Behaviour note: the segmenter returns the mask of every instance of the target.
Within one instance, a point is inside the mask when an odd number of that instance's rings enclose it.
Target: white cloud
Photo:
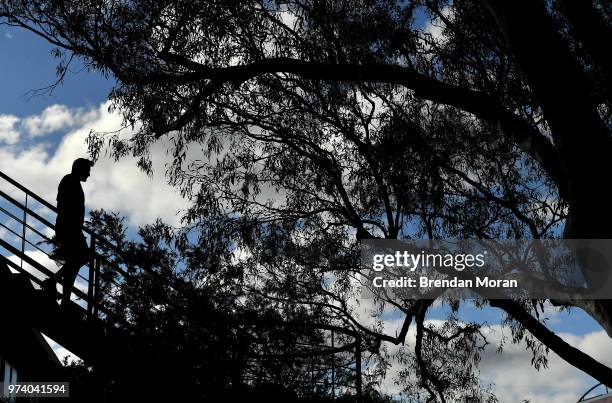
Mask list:
[[[593,379],[567,363],[553,352],[548,354],[548,368],[543,368],[538,371],[531,365],[532,354],[526,347],[524,343],[518,344],[506,344],[502,354],[497,354],[494,350],[501,337],[502,329],[497,326],[494,330],[496,334],[491,334],[492,346],[485,351],[480,367],[483,381],[493,382],[496,386],[495,391],[501,402],[514,402],[526,399],[536,402],[576,402],[585,391],[596,383]],[[566,333],[558,334],[567,342],[602,362],[610,364],[612,356],[612,340],[602,331],[598,331],[579,336]],[[505,328],[506,333],[510,332]]]
[[[293,30],[297,28],[296,26],[298,22],[298,16],[293,13],[292,11],[288,10],[281,10],[276,13],[276,17],[285,25],[289,28]]]
[[[81,359],[73,353],[62,346],[44,334],[41,333],[45,340],[53,350],[59,360],[63,363],[65,358],[69,359],[68,360],[68,364],[75,361],[79,361]]]
[[[502,403],[519,402],[525,400],[540,403],[574,403],[587,390],[597,382],[581,371],[568,364],[553,352],[548,353],[548,367],[537,370],[531,365],[532,353],[527,348],[525,343],[513,344],[507,341],[501,354],[496,351],[504,332],[508,337],[510,330],[497,325],[490,327],[486,333],[489,344],[481,356],[482,360],[479,365],[481,385],[493,384],[495,394]],[[582,335],[563,333],[558,335],[575,347],[608,365],[612,364],[612,341],[602,330]],[[393,364],[380,386],[385,393],[397,394],[401,393],[401,387],[396,383],[402,365],[392,360]],[[387,343],[387,350],[393,357],[401,348],[413,349],[415,341],[415,326],[411,326],[406,338],[406,346],[397,346]],[[401,326],[402,320],[398,319],[385,323],[384,327],[387,334],[395,334]],[[436,320],[426,322],[441,325],[441,321]]]
[[[15,126],[19,122],[19,118],[13,115],[8,115],[2,114],[0,117],[0,143],[4,142],[5,143],[10,145],[14,144],[18,141],[19,137],[19,133]]]
[[[117,114],[108,113],[108,103],[89,110],[75,110],[60,106],[48,108],[39,115],[26,118],[30,122],[21,129],[31,134],[71,128],[63,137],[55,150],[50,152],[48,146],[40,143],[21,149],[0,144],[0,169],[7,174],[53,203],[59,181],[69,170],[74,158],[87,156],[84,141],[90,130],[112,131],[121,126],[121,117]],[[90,179],[83,184],[88,208],[97,209],[118,210],[127,216],[131,225],[140,225],[150,222],[159,217],[172,224],[178,224],[177,212],[186,207],[186,202],[166,183],[163,176],[164,164],[168,160],[162,143],[152,149],[155,175],[153,180],[137,169],[134,158],[125,158],[118,162],[103,157],[94,167]],[[549,368],[538,372],[530,365],[531,353],[527,351],[524,344],[515,345],[507,344],[502,355],[495,353],[495,348],[501,337],[501,328],[497,327],[497,332],[490,335],[491,347],[485,351],[480,367],[483,383],[494,382],[496,393],[502,402],[512,402],[527,399],[537,402],[573,402],[593,383],[591,379],[566,363],[553,353],[549,354]],[[566,334],[560,335],[574,346],[609,364],[612,356],[612,341],[601,331],[581,336]],[[4,140],[5,144],[14,144],[19,138],[19,131],[14,127],[20,119],[11,115],[1,115],[0,120],[0,139],[9,138],[14,143]],[[402,366],[396,363],[391,369],[381,385],[384,392],[397,393],[401,389],[394,380]],[[376,318],[371,314],[372,301],[361,300],[361,305],[356,308],[363,324],[372,325]],[[386,333],[394,336],[401,326],[401,318],[396,318],[386,309],[384,314],[391,319],[383,323]],[[406,347],[386,344],[390,352],[414,347],[414,325],[408,335]],[[69,353],[57,346],[58,356]],[[11,130],[16,133],[3,138],[2,134]],[[50,111],[56,111],[59,116],[50,116]]]
[[[442,44],[447,40],[444,30],[446,28],[444,20],[438,16],[435,16],[426,23],[423,29],[424,32],[431,35],[432,39],[437,43]],[[452,21],[454,17],[453,12],[453,6],[444,6],[440,12],[445,19]]]
[[[87,156],[85,140],[91,130],[106,132],[116,130],[121,127],[122,120],[120,114],[108,112],[108,102],[98,107],[87,111],[79,110],[70,110],[64,107],[47,108],[41,115],[30,117],[31,127],[24,130],[33,130],[37,133],[43,133],[43,128],[64,127],[83,120],[63,137],[54,152],[50,153],[48,145],[37,143],[27,148],[4,147],[0,146],[0,170],[55,205],[58,183],[65,174],[69,173],[74,159]],[[86,207],[90,209],[101,209],[119,211],[126,215],[131,225],[140,225],[152,222],[158,217],[172,225],[179,225],[178,212],[187,206],[186,201],[177,194],[175,190],[166,183],[164,176],[165,168],[164,164],[169,161],[162,144],[158,144],[152,151],[154,166],[154,175],[152,179],[137,169],[135,158],[125,158],[117,162],[107,157],[101,157],[92,170],[91,177],[83,186],[86,197]],[[15,190],[2,187],[16,198],[22,197]],[[48,117],[50,110],[59,112],[59,118]],[[72,114],[69,118],[65,113]]]
[[[29,135],[33,137],[42,136],[59,130],[89,123],[100,113],[95,109],[86,110],[82,108],[71,109],[64,105],[56,105],[48,106],[40,115],[29,116],[23,120],[22,125]]]
[[[427,33],[431,35],[436,42],[440,42],[444,39],[444,35],[443,33],[444,27],[440,20],[437,19],[430,21],[426,26],[424,30]]]
[[[6,38],[8,39],[12,39],[13,37],[13,36],[10,32],[6,32],[5,35]]]
[[[597,383],[594,379],[566,362],[552,351],[548,355],[548,367],[537,370],[531,365],[532,353],[523,342],[516,344],[511,343],[510,329],[499,324],[482,327],[489,343],[483,353],[479,364],[481,385],[486,386],[493,383],[493,391],[501,403],[519,402],[526,399],[534,403],[574,403],[587,390]],[[602,329],[582,335],[561,332],[557,335],[574,347],[606,365],[612,366],[612,341]],[[373,326],[377,318],[387,318],[381,324],[384,333],[391,336],[397,336],[402,326],[404,318],[403,314],[395,313],[386,306],[381,315],[372,300],[361,299],[359,305],[353,305],[360,322],[367,326]],[[410,327],[404,345],[382,344],[386,349],[392,365],[387,371],[387,375],[381,382],[381,391],[394,395],[400,394],[402,389],[399,373],[405,366],[397,361],[398,352],[403,349],[413,350],[416,339],[414,322]],[[563,319],[557,308],[546,305],[545,316],[550,318],[549,324]],[[504,335],[508,337],[501,354],[496,351]],[[439,327],[444,322],[438,319],[425,321]]]

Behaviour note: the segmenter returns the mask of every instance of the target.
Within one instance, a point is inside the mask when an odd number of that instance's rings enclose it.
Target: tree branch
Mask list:
[[[583,352],[567,343],[530,314],[516,302],[511,300],[502,300],[496,299],[488,301],[490,306],[500,308],[510,315],[522,325],[539,340],[563,359],[571,365],[583,371],[605,385],[612,387],[612,369],[602,364]]]
[[[542,167],[557,185],[563,198],[567,196],[563,170],[554,147],[547,138],[517,115],[503,108],[496,99],[484,93],[443,83],[406,67],[394,65],[364,65],[311,62],[288,58],[273,58],[242,65],[217,68],[211,68],[176,55],[168,55],[168,60],[179,64],[191,71],[181,74],[148,74],[134,79],[134,83],[149,84],[164,82],[172,82],[179,85],[202,81],[225,82],[240,83],[264,74],[277,73],[295,74],[308,79],[353,82],[372,82],[402,85],[414,91],[416,95],[425,99],[459,108],[495,125],[504,135],[509,137],[519,148],[540,163]]]

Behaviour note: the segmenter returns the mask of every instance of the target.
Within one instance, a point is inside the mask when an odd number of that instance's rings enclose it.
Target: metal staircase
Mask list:
[[[62,295],[56,290],[43,289],[42,284],[59,268],[50,257],[53,247],[51,243],[57,211],[55,206],[0,171],[0,302],[5,309],[2,326],[10,327],[12,323],[23,323],[43,333],[90,364],[106,369],[111,373],[117,369],[109,364],[124,361],[130,355],[126,335],[138,331],[112,313],[109,304],[115,300],[113,291],[132,283],[135,269],[157,277],[157,272],[143,268],[130,268],[129,273],[126,265],[109,262],[102,253],[110,251],[120,258],[122,253],[117,246],[86,226],[82,227],[91,248],[91,261],[82,268],[72,289],[72,301],[67,308],[60,308],[57,301]],[[300,358],[300,388],[310,393],[321,388],[334,398],[339,391],[353,391],[360,400],[362,385],[361,339],[357,331],[324,324],[313,325],[316,329],[331,332],[331,346],[305,345],[305,350],[281,355],[257,356],[259,348],[254,347],[242,380],[245,384],[258,385],[274,375],[263,373],[263,362],[282,362],[290,356]],[[242,321],[248,326],[259,326],[269,329],[273,334],[277,328],[293,328],[299,334],[300,327],[309,325],[275,321],[268,323],[246,317]],[[334,334],[341,333],[352,338],[352,342],[338,346],[334,341]],[[184,319],[204,328],[211,319],[197,316]],[[287,379],[293,382],[298,378],[293,368]],[[270,346],[264,340],[260,346]],[[169,299],[167,304],[176,305]]]
[[[91,259],[88,265],[82,268],[72,289],[72,301],[66,309],[60,309],[56,301],[62,296],[57,290],[44,290],[41,284],[60,268],[49,258],[53,248],[51,241],[57,211],[55,206],[0,171],[0,299],[8,309],[2,317],[12,320],[25,321],[85,360],[95,361],[106,353],[100,349],[100,339],[119,337],[120,323],[114,323],[106,304],[113,299],[112,295],[101,295],[100,278],[106,272],[110,272],[111,276],[106,276],[112,283],[111,287],[122,287],[130,277],[125,268],[112,264],[99,253],[100,245],[120,253],[113,244],[85,226],[83,230],[88,239],[91,251]],[[97,349],[92,349],[91,345],[97,345]]]

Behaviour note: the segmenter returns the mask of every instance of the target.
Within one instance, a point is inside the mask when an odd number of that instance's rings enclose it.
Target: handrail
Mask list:
[[[95,261],[89,263],[90,275],[89,281],[93,281],[94,287],[87,287],[91,295],[84,298],[90,306],[87,307],[88,313],[96,313],[100,304],[99,293],[99,270],[101,262],[107,268],[122,276],[125,280],[129,280],[133,279],[133,275],[116,264],[111,263],[102,255],[92,251]],[[40,203],[57,214],[57,208],[1,171],[0,172],[0,177]],[[54,229],[56,226],[4,192],[0,190],[0,197],[8,201],[23,211],[30,215],[49,228]],[[124,258],[123,252],[118,247],[108,240],[91,229],[84,226],[81,228],[95,240],[92,244],[100,243],[107,247],[121,258]],[[20,257],[25,256],[24,260],[29,263],[34,262],[33,266],[37,269],[42,268],[41,273],[48,275],[52,273],[17,249],[2,241],[0,245],[4,244],[11,247],[11,252]],[[147,273],[156,276],[160,274],[151,269],[146,267],[140,267],[140,269]],[[77,295],[81,297],[85,294],[80,290],[73,287],[73,291],[78,291]],[[175,305],[172,301],[168,299],[168,304]],[[102,308],[107,313],[108,309]],[[114,283],[120,287],[123,285]]]
[[[25,187],[1,171],[0,172],[0,178],[2,178],[53,211],[53,212],[57,213],[57,208],[45,200],[40,196]],[[55,225],[50,222],[8,195],[0,190],[0,197],[5,198],[13,204],[23,210],[50,228],[55,230]],[[107,239],[101,236],[91,229],[84,225],[81,229],[91,236],[95,236],[97,240],[102,243],[118,255],[123,256],[122,251],[115,245]],[[124,277],[128,279],[131,275],[120,267],[112,265],[100,255],[96,255],[101,258],[116,271]],[[140,268],[150,274],[156,274],[154,271],[147,268]]]
[[[132,280],[132,275],[118,266],[110,262],[103,256],[95,252],[95,239],[103,241],[106,245],[110,246],[115,253],[121,255],[119,250],[116,246],[109,242],[93,231],[88,230],[93,244],[90,246],[94,260],[90,264],[90,278],[86,279],[79,274],[77,276],[88,282],[88,294],[87,296],[79,289],[73,286],[72,292],[80,298],[87,302],[86,309],[89,315],[96,317],[99,310],[108,315],[110,311],[102,306],[99,299],[100,279],[100,262],[103,262],[105,266],[119,274],[127,280]],[[20,251],[4,241],[0,240],[0,245],[38,270],[43,274],[49,277],[53,274],[43,266]],[[4,192],[0,191],[0,196],[15,206],[31,215],[49,228],[54,229],[54,225]],[[16,221],[31,229],[44,239],[49,240],[48,238],[9,212],[4,212]],[[46,252],[42,251],[39,247],[26,240],[27,243],[49,256]],[[123,287],[123,284],[112,281],[113,284],[119,287]],[[10,232],[19,237],[15,232],[7,228]],[[36,283],[41,283],[37,278]],[[153,273],[151,270],[146,272]]]
[[[52,229],[55,229],[55,225],[50,222],[32,210],[22,204],[4,192],[0,190],[0,196],[8,201],[14,205],[20,208],[39,221]]]
[[[47,208],[53,213],[57,213],[57,208],[7,175],[0,171],[0,178],[25,194],[25,205],[0,189],[0,198],[11,204],[24,213],[23,221],[5,209],[1,210],[18,223],[22,224],[23,232],[21,236],[9,229],[11,233],[16,234],[17,238],[21,240],[21,251],[0,238],[0,246],[14,255],[20,258],[22,263],[26,262],[44,276],[51,278],[54,274],[45,267],[26,254],[24,248],[28,243],[48,256],[50,255],[31,242],[26,237],[26,228],[30,229],[44,240],[49,241],[51,240],[26,222],[27,216],[31,216],[44,226],[52,230],[56,229],[55,225],[38,213],[28,207],[28,198],[34,199]],[[99,288],[100,265],[95,250],[95,239],[100,237],[88,228],[83,227],[84,231],[89,234],[91,241],[91,253],[92,259],[89,263],[89,275],[87,279],[77,273],[77,276],[87,281],[88,285],[87,295],[74,284],[69,292],[86,302],[85,310],[89,319],[93,315],[97,316],[98,312],[102,312],[108,315],[108,310],[100,305]],[[28,277],[32,278],[35,283],[42,284],[42,281],[29,272]],[[28,273],[20,266],[17,270],[23,273]]]
[[[605,386],[606,392],[606,394],[610,392],[609,391],[607,385],[601,384],[603,383],[599,383],[593,386],[589,389],[581,396],[577,402],[584,402],[587,395],[598,387],[601,386]],[[601,396],[603,395],[599,395],[588,399],[596,398],[597,397]]]
[[[30,215],[46,226],[54,230],[56,226],[38,214],[10,196],[1,190],[0,191],[0,197],[5,199],[15,206],[22,210],[27,212]],[[102,237],[91,229],[83,225],[82,230],[89,234],[91,236],[95,236],[100,241],[111,248],[116,253],[120,254],[120,252],[116,245],[114,245],[106,239]],[[56,208],[34,193],[28,190],[28,194],[54,211],[57,212]],[[12,184],[17,185],[20,190],[26,189],[20,185],[1,171],[0,172],[0,177],[7,180]],[[127,277],[129,274],[119,267],[113,268],[118,271],[122,275]],[[28,226],[32,230],[37,231],[29,226]]]
[[[100,305],[99,285],[100,279],[100,262],[105,267],[115,272],[125,279],[132,280],[132,274],[122,268],[118,265],[112,263],[102,255],[95,251],[96,244],[102,244],[123,259],[123,253],[119,248],[110,241],[84,225],[81,229],[90,236],[91,242],[90,248],[92,252],[93,259],[89,264],[90,272],[88,282],[88,296],[83,298],[84,293],[75,287],[72,288],[74,293],[88,302],[87,310],[89,314],[95,315],[98,311],[98,305]],[[53,230],[55,229],[55,225],[39,214],[1,190],[0,191],[0,199],[4,199],[22,211],[27,215],[31,216],[47,227]],[[31,197],[53,212],[57,214],[57,208],[40,196],[25,187],[1,171],[0,172],[0,177],[21,191],[25,193],[27,203],[27,197]],[[42,267],[41,273],[51,277],[52,273],[42,266],[20,251],[3,241],[0,246],[4,246],[12,253],[36,268],[37,270]],[[48,238],[32,227],[28,224],[9,213],[12,218],[32,230],[44,239],[49,240]],[[141,267],[146,273],[155,275],[157,273],[149,268]],[[103,309],[105,313],[109,313],[107,309]],[[122,285],[112,282],[118,286]],[[28,240],[28,244],[33,245]]]
[[[1,171],[0,172],[0,177],[30,196],[53,211],[57,213],[56,207],[52,205],[42,198],[8,176]]]
[[[46,241],[51,241],[51,239],[37,230],[37,229],[33,227],[26,222],[17,217],[16,216],[5,209],[1,207],[0,208],[0,212],[1,212],[10,217],[14,220],[28,229],[34,232]]]
[[[52,276],[53,273],[30,257],[26,255],[22,255],[20,251],[5,241],[0,238],[0,246],[6,249],[10,252],[19,257],[22,258],[29,264],[42,273],[48,276]],[[88,302],[89,298],[85,293],[79,289],[73,286],[72,292],[80,298]],[[22,273],[27,273],[28,276],[38,284],[41,285],[43,281],[37,278],[37,277],[23,269],[13,266]],[[10,260],[3,256],[4,260],[10,262]]]
[[[30,245],[35,248],[39,251],[46,254],[48,257],[48,254],[37,245],[33,243],[26,239],[24,239],[24,242]],[[19,234],[13,230],[2,223],[0,223],[0,226],[11,233],[17,237],[19,237]]]
[[[19,189],[39,202],[52,211],[52,212],[57,213],[57,208],[53,205],[40,196],[25,187],[1,171],[0,172],[0,177]],[[115,251],[119,252],[116,245],[114,245],[106,239],[102,238],[91,229],[84,225],[81,229],[90,235],[98,235],[99,239],[110,247]],[[54,225],[30,210],[29,209],[28,214],[31,214],[45,224],[54,229]],[[20,203],[13,199],[5,193],[0,190],[0,196],[6,198],[8,197],[13,204]]]
[[[129,325],[128,320],[120,315],[115,315],[104,302],[117,298],[111,293],[100,299],[100,265],[124,278],[117,284],[113,279],[109,280],[119,288],[127,286],[134,275],[129,271],[124,270],[119,264],[112,263],[104,256],[96,252],[96,245],[102,244],[117,255],[121,260],[126,261],[124,253],[119,247],[90,228],[83,226],[82,230],[91,237],[90,245],[92,259],[89,263],[89,275],[87,281],[87,294],[73,284],[71,292],[86,302],[87,318],[98,318],[98,312],[102,312],[106,317],[106,323],[121,324]],[[335,395],[335,371],[341,368],[345,368],[355,372],[355,385],[346,385],[342,386],[355,389],[357,394],[361,396],[361,343],[358,332],[348,329],[344,329],[318,322],[315,327],[321,330],[328,330],[332,332],[331,347],[317,344],[315,348],[326,347],[318,350],[303,351],[291,354],[289,353],[265,354],[265,356],[251,356],[252,359],[299,358],[332,355],[331,372],[331,394]],[[13,231],[9,229],[18,239],[22,239],[22,249],[20,250],[4,240],[0,238],[0,246],[27,263],[44,276],[54,276],[51,271],[25,253],[24,244],[35,245],[26,239],[25,228],[29,229],[48,241],[50,239],[25,220],[28,214],[48,228],[54,229],[55,225],[28,207],[28,198],[32,198],[47,208],[52,212],[57,213],[57,208],[1,171],[0,178],[26,194],[25,205],[0,189],[0,198],[12,204],[24,213],[24,219],[20,219],[9,211],[4,212],[23,226],[24,232],[21,237]],[[39,278],[32,272],[25,269],[4,256],[0,255],[0,259],[6,261],[7,265],[17,271],[36,284],[42,285],[45,280]],[[344,364],[339,365],[333,360],[336,354],[355,349],[355,360],[350,360]],[[333,335],[335,331],[355,337],[353,342],[335,347]],[[316,368],[311,360],[311,367],[305,373],[311,372],[311,381],[304,379],[302,383],[314,385],[325,384],[314,380],[314,372],[329,371],[330,367],[326,365],[322,369]],[[158,272],[146,267],[139,267],[140,270],[152,275],[159,276]],[[300,326],[296,323],[269,323],[277,326]],[[181,306],[180,302],[167,298],[167,304],[174,306]],[[197,316],[188,318],[184,311],[181,316],[189,320],[202,321]],[[58,294],[54,286],[54,295]],[[260,374],[256,379],[262,379]],[[43,251],[48,256],[48,252]]]

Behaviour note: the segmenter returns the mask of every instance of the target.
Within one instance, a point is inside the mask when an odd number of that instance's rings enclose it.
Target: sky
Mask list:
[[[121,125],[121,116],[117,113],[109,113],[107,96],[114,82],[95,72],[89,72],[76,62],[63,84],[55,89],[52,94],[31,96],[32,91],[54,84],[57,61],[50,55],[51,47],[41,39],[26,31],[0,26],[0,139],[0,170],[53,203],[60,178],[70,171],[71,162],[78,157],[87,157],[85,139],[90,130],[115,130]],[[491,346],[485,352],[480,366],[483,382],[494,383],[497,396],[503,402],[516,402],[526,399],[536,402],[573,402],[596,382],[565,363],[554,354],[550,352],[548,368],[537,371],[530,365],[531,357],[524,344],[507,344],[502,354],[496,353],[496,346],[509,331],[500,327],[501,315],[497,309],[473,309],[468,302],[461,311],[460,318],[464,321],[487,322],[490,326]],[[88,208],[118,211],[127,217],[129,225],[133,228],[153,221],[159,217],[176,226],[180,225],[180,211],[186,207],[186,202],[166,183],[163,175],[166,158],[162,142],[153,151],[154,177],[148,177],[138,170],[134,160],[127,158],[117,162],[104,157],[94,166],[90,180],[83,185]],[[571,344],[591,354],[596,358],[612,366],[612,342],[595,322],[577,309],[570,314],[548,307],[547,314],[552,329]],[[393,378],[400,366],[395,366],[382,384],[385,390],[395,394],[398,390]],[[442,305],[430,313],[431,324],[444,319],[447,308]],[[391,335],[400,324],[398,316],[391,314],[385,326]],[[68,354],[62,347],[52,343],[59,355]],[[433,25],[426,28],[436,35],[440,35],[440,30]],[[414,340],[414,333],[409,333],[408,341]],[[0,236],[10,236],[0,229]]]

